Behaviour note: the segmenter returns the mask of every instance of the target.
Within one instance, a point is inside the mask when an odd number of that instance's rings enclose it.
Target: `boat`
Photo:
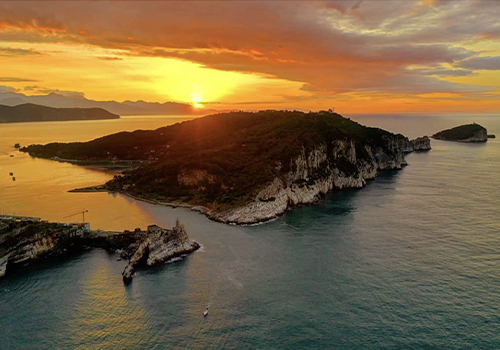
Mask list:
[[[203,313],[203,314],[205,318],[208,314],[208,307]]]

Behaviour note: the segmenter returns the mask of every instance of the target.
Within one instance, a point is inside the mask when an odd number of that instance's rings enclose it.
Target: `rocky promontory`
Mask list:
[[[177,219],[175,227],[170,230],[164,229],[156,225],[152,225],[148,226],[146,234],[139,240],[133,243],[121,253],[121,258],[129,258],[129,263],[124,270],[122,274],[125,284],[130,282],[137,266],[144,265],[151,267],[159,264],[178,256],[189,253],[196,250],[200,247],[198,243],[189,239],[183,224],[182,225]]]
[[[441,131],[433,135],[432,138],[439,140],[461,142],[465,143],[486,142],[488,138],[487,129],[480,125],[475,123],[459,126]]]
[[[53,143],[45,145],[33,145],[20,149],[32,156],[56,159],[72,159],[87,163],[91,162],[136,160],[139,166],[125,171],[104,185],[105,190],[119,192],[141,199],[164,205],[189,206],[215,220],[231,224],[249,224],[269,220],[284,213],[289,206],[316,202],[325,194],[334,189],[362,187],[380,171],[402,168],[406,164],[405,153],[430,149],[430,139],[426,137],[410,140],[401,134],[397,135],[378,128],[367,127],[331,111],[311,112],[265,110],[257,112],[236,112],[216,114],[150,131],[139,130],[130,133],[124,132],[104,137],[85,143]]]
[[[400,134],[396,136],[398,136],[400,140],[400,146],[404,153],[410,153],[416,151],[426,151],[431,150],[431,147],[430,138],[427,136],[420,137],[412,140],[410,140],[406,137]]]
[[[111,252],[122,250],[121,256],[130,260],[123,273],[124,281],[130,282],[134,269],[139,266],[153,266],[177,256],[187,254],[199,248],[199,244],[189,239],[183,225],[177,219],[176,226],[170,230],[154,225],[149,226],[146,232],[139,229],[133,231],[115,232],[96,230],[90,230],[88,226],[83,224],[71,224],[53,223],[34,218],[0,216],[0,278],[20,267],[28,266],[40,261],[53,258],[59,259],[76,254],[88,248],[103,248]]]

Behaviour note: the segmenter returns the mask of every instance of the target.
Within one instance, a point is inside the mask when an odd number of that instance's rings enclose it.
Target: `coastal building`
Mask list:
[[[90,231],[90,223],[88,222],[72,222],[67,225],[71,227],[82,228],[87,231]]]

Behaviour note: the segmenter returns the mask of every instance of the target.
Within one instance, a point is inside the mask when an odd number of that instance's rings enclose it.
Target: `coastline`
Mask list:
[[[275,177],[273,181],[266,184],[262,184],[257,195],[251,200],[242,205],[226,208],[219,211],[202,205],[195,205],[177,201],[169,202],[143,197],[129,192],[124,188],[110,190],[106,188],[107,184],[72,190],[69,192],[100,192],[119,193],[147,203],[175,208],[180,207],[199,212],[211,220],[230,225],[248,225],[261,224],[275,219],[283,215],[289,208],[301,205],[309,205],[319,202],[323,196],[334,190],[361,188],[365,186],[367,181],[375,178],[379,171],[392,170],[399,170],[407,165],[405,154],[413,152],[415,148],[407,151],[406,144],[401,145],[397,142],[390,140],[390,148],[394,153],[385,152],[382,148],[374,149],[368,148],[370,157],[366,159],[357,158],[354,151],[355,147],[354,142],[338,142],[335,153],[342,153],[353,154],[350,159],[350,163],[355,167],[355,171],[340,170],[334,162],[323,169],[323,165],[328,158],[327,145],[322,145],[308,153],[303,149],[299,156],[291,160],[296,167],[280,177]],[[427,138],[426,144],[416,149],[422,151],[431,150],[430,143]]]
[[[100,192],[121,193],[131,198],[153,204],[175,208],[180,207],[200,212],[212,220],[226,224],[245,225],[263,223],[281,216],[291,207],[315,203],[332,190],[364,187],[367,180],[374,179],[379,171],[399,169],[406,165],[405,154],[432,149],[427,135],[411,140],[401,134],[394,134],[382,129],[363,126],[330,111],[321,111],[312,115],[299,112],[261,111],[256,114],[241,112],[214,115],[188,122],[182,126],[172,126],[163,131],[170,135],[169,144],[165,144],[165,136],[157,130],[142,131],[140,141],[129,135],[114,134],[84,143],[31,145],[22,149],[33,157],[39,157],[91,167],[138,167],[115,176],[104,184],[71,190],[70,192]],[[184,133],[194,132],[201,126],[209,126],[215,123],[229,123],[236,121],[237,131],[234,142],[230,147],[220,144],[221,140],[208,133],[204,142],[209,146],[211,156],[200,163],[195,148],[183,147],[186,140]],[[285,125],[291,129],[287,137],[275,132],[276,123]],[[247,135],[246,124],[253,130],[267,133],[255,140]],[[268,146],[274,149],[262,157],[260,147]],[[233,159],[234,149],[244,153],[245,157]],[[141,158],[145,160],[123,160]]]
[[[146,198],[135,195],[125,191],[107,190],[104,185],[95,185],[97,186],[92,186],[70,190],[67,192],[76,193],[96,193],[100,192],[113,193],[117,193],[136,200],[155,205],[167,207],[175,209],[180,208],[188,209],[194,212],[197,212],[203,215],[212,221],[231,226],[241,226],[243,227],[260,225],[275,221],[285,214],[286,210],[270,218],[246,223],[228,222],[222,219],[216,214],[210,212],[209,208],[201,205],[196,205],[180,202],[165,202]],[[303,203],[302,205],[312,205],[321,203],[321,198],[308,203]],[[287,207],[287,210],[292,208],[300,205],[296,205],[291,207]],[[230,210],[236,210],[243,207],[237,207]],[[349,188],[353,190],[357,188]]]
[[[113,193],[117,193],[136,200],[155,205],[173,208],[182,208],[191,210],[191,211],[200,213],[212,221],[231,226],[253,226],[260,225],[275,221],[285,214],[287,210],[291,209],[298,206],[319,204],[325,195],[331,192],[331,190],[324,193],[322,192],[314,196],[310,202],[304,202],[296,204],[288,205],[281,211],[274,213],[269,217],[253,221],[244,222],[230,221],[224,216],[229,216],[231,212],[240,210],[256,202],[251,202],[244,206],[232,208],[222,212],[215,213],[211,212],[209,208],[202,205],[194,205],[182,202],[166,202],[139,196],[126,191],[108,190],[103,183],[102,185],[91,186],[69,190],[68,192],[75,193],[93,193],[104,192],[112,194]],[[366,181],[361,187],[345,187],[342,189],[361,189],[366,185]],[[372,180],[375,178],[369,178],[365,180]],[[337,189],[341,190],[342,188]]]
[[[121,160],[99,161],[88,161],[73,159],[68,159],[57,157],[47,158],[51,160],[63,163],[68,163],[91,168],[102,169],[119,169],[124,170],[149,163],[148,161],[140,160]],[[23,153],[25,151],[19,150]]]
[[[95,193],[99,192],[116,193],[126,196],[130,198],[154,205],[158,205],[173,208],[183,208],[198,212],[203,214],[214,221],[221,222],[212,218],[208,215],[209,210],[207,207],[199,205],[193,205],[181,202],[165,202],[147,198],[138,196],[125,191],[110,190],[106,189],[106,184],[101,184],[103,185],[98,185],[79,188],[68,190],[68,192],[75,193]]]
[[[184,226],[177,220],[174,227],[166,229],[154,224],[148,226],[146,230],[136,229],[132,231],[128,230],[120,232],[115,231],[91,230],[90,223],[72,223],[48,222],[39,218],[2,215],[0,219],[0,232],[3,238],[0,242],[0,278],[17,269],[27,267],[43,260],[54,259],[58,260],[75,255],[84,250],[96,248],[102,248],[109,252],[120,254],[120,260],[129,260],[122,275],[125,283],[131,282],[135,269],[145,267],[151,267],[168,261],[179,256],[186,255],[200,248],[200,244],[189,238]]]

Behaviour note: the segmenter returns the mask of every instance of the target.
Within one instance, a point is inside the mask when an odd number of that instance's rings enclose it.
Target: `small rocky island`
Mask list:
[[[236,112],[216,114],[154,130],[117,133],[84,143],[53,143],[45,145],[32,145],[20,149],[34,157],[70,160],[79,164],[126,161],[134,162],[137,166],[130,168],[104,185],[87,191],[104,190],[123,193],[133,197],[159,204],[174,206],[187,206],[203,213],[214,220],[230,224],[250,224],[270,220],[282,214],[291,206],[316,202],[325,194],[334,189],[365,187],[367,180],[375,178],[378,171],[400,169],[406,165],[405,154],[415,151],[423,151],[431,149],[429,137],[423,137],[415,140],[377,128],[367,127],[331,111],[311,112],[265,110],[257,112]]]
[[[125,283],[129,283],[136,268],[154,266],[178,256],[190,253],[196,250],[200,247],[198,243],[189,239],[184,227],[178,220],[172,229],[164,229],[156,225],[149,225],[146,232],[137,228],[133,231],[112,232],[97,230],[90,230],[88,224],[66,224],[43,221],[37,218],[4,216],[0,216],[0,278],[20,267],[24,267],[43,260],[55,258],[59,259],[76,254],[90,248],[103,248],[110,252],[121,251],[121,258],[130,260],[122,275]]]
[[[461,142],[465,143],[486,142],[488,138],[492,136],[487,134],[487,129],[480,125],[475,123],[458,126],[450,129],[441,131],[433,135],[432,138],[439,140]]]

